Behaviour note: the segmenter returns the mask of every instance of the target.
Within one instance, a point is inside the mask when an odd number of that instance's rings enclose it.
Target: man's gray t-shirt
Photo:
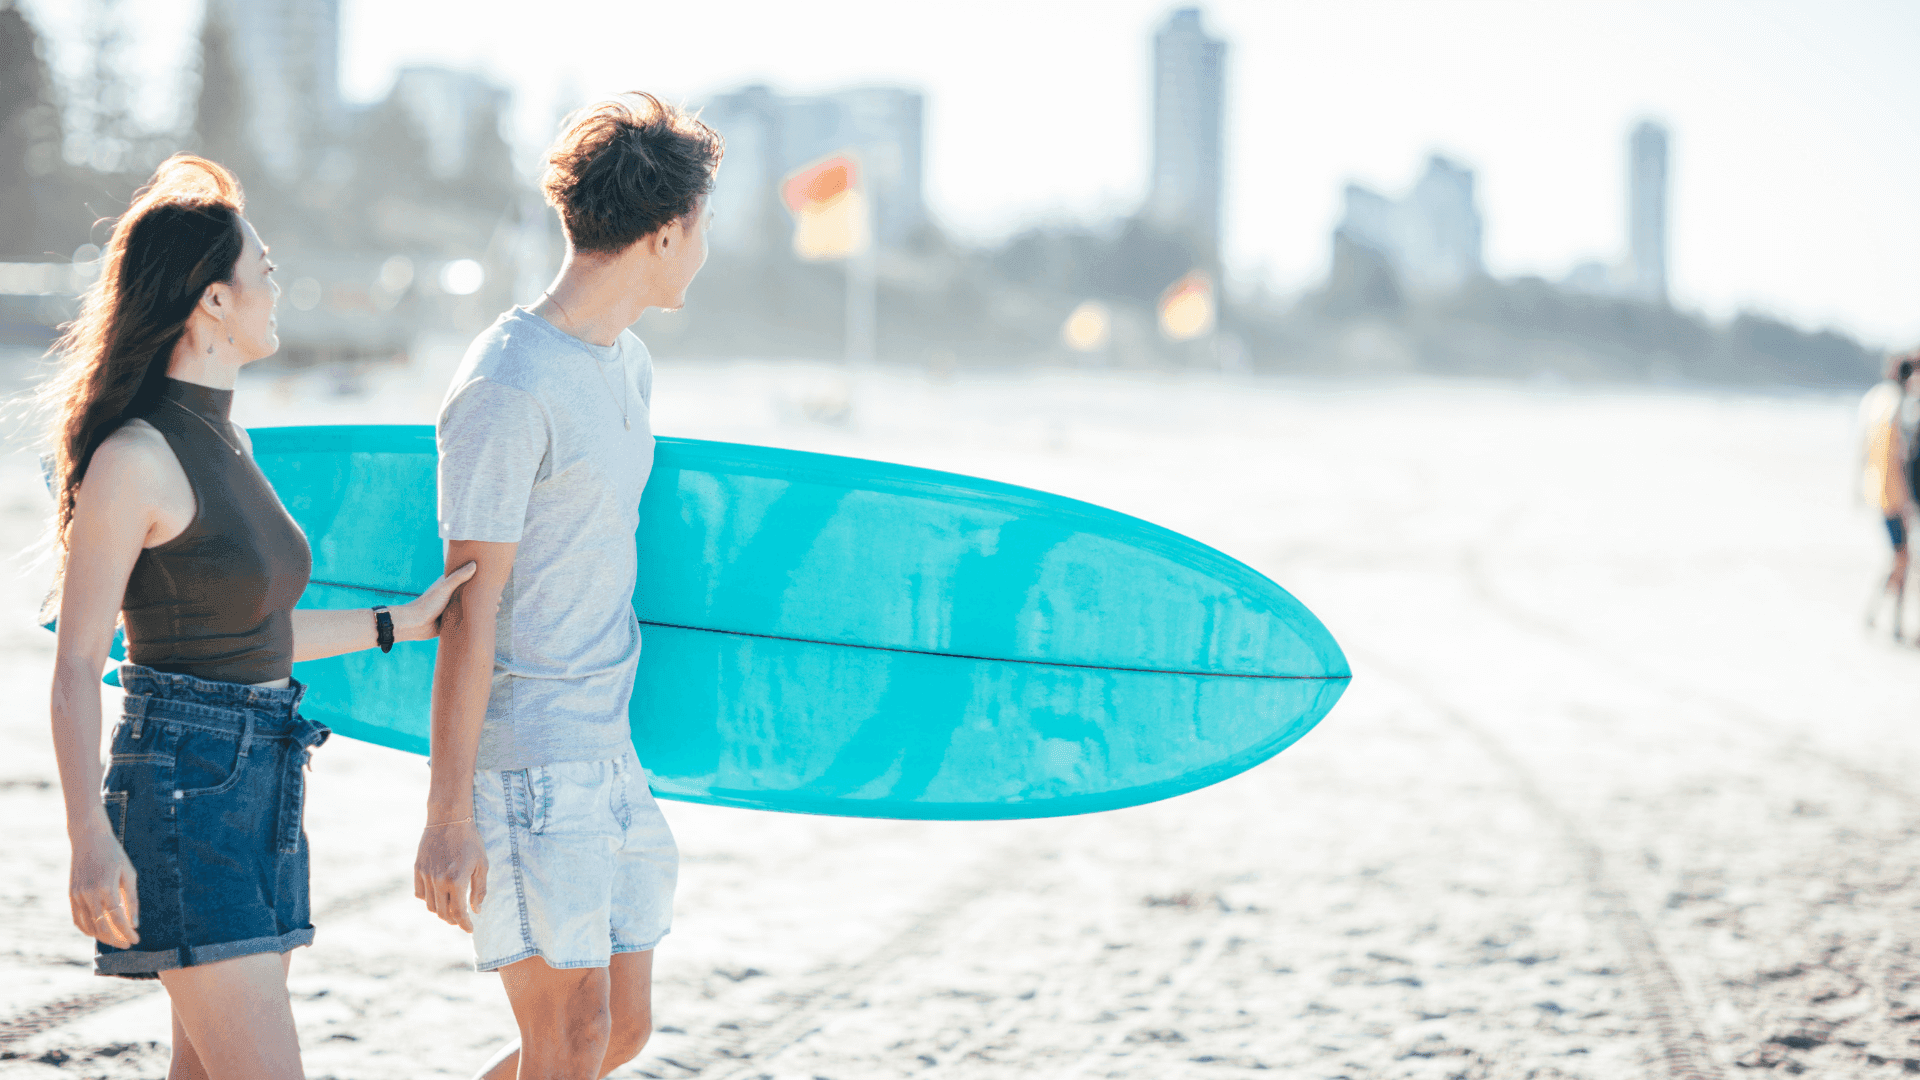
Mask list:
[[[631,601],[637,572],[634,539],[641,496],[655,453],[649,418],[652,369],[649,353],[630,330],[604,348],[583,342],[518,306],[475,339],[452,380],[437,422],[440,536],[445,539],[519,544],[498,615],[494,675],[475,768],[485,770],[516,769],[557,762],[603,760],[632,754],[627,711],[642,643]]]

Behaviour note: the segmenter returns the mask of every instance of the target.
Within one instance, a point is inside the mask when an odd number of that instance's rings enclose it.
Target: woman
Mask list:
[[[95,939],[100,974],[162,980],[173,1009],[173,1077],[282,1078],[302,1076],[285,979],[291,948],[311,942],[301,766],[329,732],[296,711],[304,688],[290,678],[291,663],[434,635],[446,600],[473,568],[447,575],[414,601],[389,610],[294,610],[312,566],[307,542],[255,465],[247,433],[226,419],[239,368],[276,351],[274,266],[243,211],[240,185],[223,167],[201,158],[178,154],[162,165],[112,231],[99,281],[59,345],[65,368],[42,393],[52,412],[56,539],[62,551],[52,723],[73,852],[70,897],[75,925]],[[101,791],[99,678],[117,622],[123,619],[130,663],[120,670],[127,700]]]

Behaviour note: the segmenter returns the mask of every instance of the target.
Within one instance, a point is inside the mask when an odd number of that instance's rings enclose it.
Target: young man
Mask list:
[[[650,1035],[651,950],[669,927],[678,853],[630,743],[627,711],[642,642],[630,600],[637,572],[633,533],[655,446],[648,419],[653,368],[647,350],[627,328],[649,307],[677,309],[706,257],[707,198],[723,149],[721,137],[697,120],[647,94],[629,94],[579,114],[550,151],[542,187],[563,222],[568,251],[556,282],[533,307],[511,309],[474,341],[452,381],[438,421],[439,521],[451,566],[479,566],[444,616],[433,691],[431,788],[416,868],[416,893],[434,913],[472,933],[479,971],[499,970],[521,1037],[482,1069],[481,1077],[598,1078],[637,1055]]]

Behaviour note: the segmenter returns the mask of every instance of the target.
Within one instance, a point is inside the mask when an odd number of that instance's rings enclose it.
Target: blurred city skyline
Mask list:
[[[1231,0],[1202,7],[1208,30],[1228,43],[1225,265],[1235,280],[1293,294],[1322,278],[1345,183],[1402,191],[1430,151],[1461,161],[1476,174],[1489,273],[1561,279],[1585,261],[1619,262],[1627,251],[1625,135],[1641,118],[1657,118],[1673,133],[1670,286],[1675,304],[1721,318],[1747,306],[1904,348],[1920,331],[1920,206],[1902,181],[1920,173],[1920,116],[1900,64],[1920,43],[1920,11],[1896,5],[1569,5],[1252,4]],[[481,70],[514,91],[508,131],[528,164],[562,105],[638,84],[691,101],[760,81],[788,94],[886,82],[926,93],[926,202],[939,225],[963,241],[995,241],[1038,222],[1103,220],[1135,211],[1146,197],[1151,131],[1150,36],[1176,4],[1119,0],[1100,5],[982,3],[957,11],[850,2],[812,10],[719,2],[673,10],[550,4],[560,15],[529,21],[516,5],[478,0],[448,20],[444,4],[341,0],[340,88],[351,102],[383,96],[404,64],[431,63]],[[201,0],[153,0],[120,8],[135,27],[128,62],[142,72],[146,109],[161,112],[192,89],[190,65]],[[93,0],[26,0],[22,6],[44,27],[56,72],[73,78]],[[610,32],[569,39],[568,9],[594,14]]]

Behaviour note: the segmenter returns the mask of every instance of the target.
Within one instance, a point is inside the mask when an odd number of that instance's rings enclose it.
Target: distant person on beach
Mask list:
[[[172,1077],[297,1078],[303,1075],[286,983],[292,948],[312,942],[302,766],[330,732],[298,713],[304,687],[290,678],[292,663],[434,636],[443,604],[472,567],[445,576],[418,599],[390,608],[294,611],[312,568],[308,543],[252,459],[250,438],[228,419],[238,371],[278,349],[274,312],[279,291],[266,247],[244,216],[241,186],[221,165],[183,153],[165,161],[116,224],[81,314],[56,345],[63,367],[40,392],[52,418],[52,486],[60,570],[49,604],[58,614],[51,722],[72,848],[70,899],[74,924],[96,940],[97,974],[161,981],[172,1003]],[[129,662],[118,669],[125,697],[102,786],[100,680],[117,624],[123,621]]]
[[[1907,384],[1914,374],[1914,361],[1902,358],[1889,378],[1871,388],[1861,402],[1859,413],[1863,435],[1863,495],[1868,504],[1878,508],[1893,550],[1892,565],[1882,587],[1870,604],[1867,615],[1868,628],[1875,626],[1880,608],[1890,603],[1893,640],[1901,641],[1905,585],[1909,569],[1908,520],[1915,500],[1909,475],[1908,442],[1901,429],[1907,399]]]
[[[1902,396],[1899,411],[1898,429],[1902,443],[1904,458],[1903,466],[1907,482],[1907,492],[1912,500],[1912,505],[1920,509],[1920,392],[1916,392],[1916,383],[1920,381],[1920,349],[1904,356],[1896,365],[1896,373],[1904,366],[1910,373],[1901,382]]]
[[[521,1036],[483,1066],[480,1077],[600,1078],[637,1055],[651,1036],[652,951],[669,929],[679,854],[631,742],[628,713],[642,640],[631,602],[638,573],[634,534],[655,448],[649,420],[653,369],[647,349],[628,328],[649,308],[677,309],[706,258],[707,201],[722,154],[721,138],[703,123],[646,93],[608,100],[577,115],[548,153],[543,190],[561,219],[568,246],[559,276],[535,305],[510,309],[474,341],[453,378],[438,420],[440,530],[449,567],[474,561],[480,569],[448,609],[433,682],[430,797],[416,864],[416,892],[439,917],[471,932],[478,970],[499,972]]]

